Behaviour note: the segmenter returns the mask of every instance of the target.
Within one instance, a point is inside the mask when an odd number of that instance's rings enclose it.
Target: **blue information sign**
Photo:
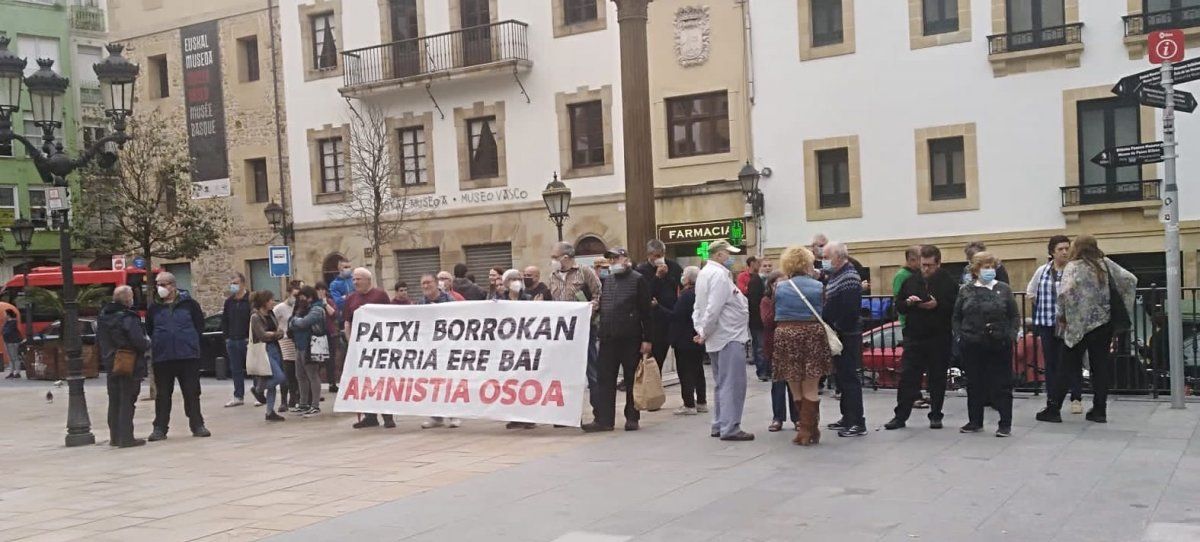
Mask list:
[[[268,255],[270,271],[271,277],[287,277],[291,275],[291,258],[289,246],[269,246]]]

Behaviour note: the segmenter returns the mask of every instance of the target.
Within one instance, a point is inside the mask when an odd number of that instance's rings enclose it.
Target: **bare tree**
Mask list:
[[[192,163],[183,130],[171,124],[160,113],[152,112],[131,120],[129,127],[132,140],[126,143],[117,163],[111,169],[93,166],[81,172],[79,196],[75,198],[75,239],[85,247],[108,253],[133,253],[145,258],[147,270],[153,270],[153,258],[177,259],[197,257],[206,251],[219,245],[231,226],[232,218],[228,204],[220,199],[193,199],[191,175]]]
[[[418,213],[417,207],[409,197],[407,184],[399,181],[404,172],[395,150],[384,112],[380,107],[370,104],[355,104],[347,99],[350,112],[349,161],[347,197],[335,210],[336,216],[354,223],[368,242],[373,254],[373,271],[376,277],[381,277],[383,270],[382,246],[401,240],[416,239],[417,233],[410,223]]]

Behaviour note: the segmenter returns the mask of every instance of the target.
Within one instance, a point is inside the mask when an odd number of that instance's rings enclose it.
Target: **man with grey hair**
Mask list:
[[[351,328],[355,311],[363,306],[372,304],[383,305],[391,304],[391,300],[385,291],[373,285],[373,275],[369,269],[362,267],[352,270],[352,282],[353,290],[345,297],[343,310],[344,318],[343,330],[347,338],[352,337]],[[378,417],[373,413],[362,414],[362,419],[352,425],[356,429],[379,426]],[[394,416],[388,414],[383,414],[385,428],[395,428]],[[330,381],[331,386],[339,383]]]
[[[591,302],[598,299],[602,288],[600,280],[592,267],[578,265],[575,259],[575,250],[572,244],[558,241],[552,248],[550,255],[550,268],[549,286],[550,296],[545,300]],[[587,368],[586,372],[589,389],[596,389],[598,374],[596,363],[598,357],[596,319],[593,317],[587,353]],[[594,308],[593,315],[597,314]]]
[[[848,249],[844,243],[830,241],[823,249],[831,261],[831,269],[826,287],[822,313],[823,320],[836,331],[843,345],[843,351],[833,358],[837,386],[841,394],[840,403],[841,417],[839,421],[829,425],[830,429],[837,430],[840,437],[858,437],[866,434],[861,382],[857,372],[861,360],[862,334],[860,323],[860,314],[862,295],[862,281],[849,259]],[[817,430],[815,422],[811,429]]]
[[[124,448],[144,445],[146,441],[134,437],[133,421],[136,399],[146,372],[145,354],[150,349],[150,343],[137,313],[133,310],[134,298],[132,288],[126,285],[115,287],[111,302],[102,308],[97,319],[97,340],[102,365],[109,368],[110,372],[107,382],[108,400],[108,423],[110,431],[110,445]],[[114,361],[119,353],[133,356],[134,363],[129,372],[125,374],[114,369]]]
[[[666,246],[660,239],[651,239],[646,246],[647,260],[639,265],[636,270],[649,283],[652,306],[656,308],[659,306],[672,307],[676,304],[683,271],[682,267],[674,260],[665,258]],[[651,332],[652,354],[661,371],[671,344],[668,337],[669,320],[655,309],[651,323]]]
[[[175,381],[179,382],[185,410],[194,437],[208,437],[212,434],[205,426],[200,407],[199,359],[201,351],[200,339],[204,329],[204,315],[200,305],[185,292],[179,289],[175,275],[164,271],[155,277],[158,302],[151,305],[146,318],[146,328],[150,331],[153,369],[156,386],[154,429],[148,439],[153,442],[166,439],[169,427]]]
[[[696,298],[693,313],[693,323],[696,334],[694,342],[705,346],[710,358],[715,378],[715,401],[711,436],[728,441],[751,441],[755,435],[741,430],[740,426],[747,388],[746,370],[747,358],[746,346],[750,339],[748,328],[748,302],[734,282],[731,273],[733,254],[741,252],[724,239],[709,244],[709,258],[699,274],[695,291]]]

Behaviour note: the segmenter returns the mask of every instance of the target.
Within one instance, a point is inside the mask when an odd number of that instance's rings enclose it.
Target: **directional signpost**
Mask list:
[[[1119,147],[1107,148],[1092,158],[1092,162],[1103,167],[1109,168],[1131,166],[1155,163],[1164,161],[1163,142],[1153,142]]]
[[[1166,302],[1172,409],[1185,409],[1185,379],[1183,363],[1181,297],[1181,278],[1178,187],[1176,179],[1175,109],[1190,113],[1196,109],[1196,99],[1189,93],[1174,90],[1174,84],[1200,80],[1200,58],[1184,61],[1184,36],[1180,30],[1153,31],[1148,37],[1149,55],[1151,62],[1160,64],[1159,68],[1124,77],[1113,88],[1111,92],[1127,99],[1136,99],[1143,105],[1162,108],[1163,140],[1159,142],[1106,149],[1092,159],[1094,163],[1111,168],[1164,162],[1165,176],[1163,207],[1160,218],[1165,224],[1165,244],[1167,275]]]

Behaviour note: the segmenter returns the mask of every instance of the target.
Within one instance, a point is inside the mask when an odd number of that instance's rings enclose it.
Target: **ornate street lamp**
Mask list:
[[[119,149],[128,139],[125,120],[133,113],[133,87],[139,68],[121,57],[122,46],[108,45],[109,57],[94,66],[106,99],[107,114],[112,121],[114,132],[97,141],[75,158],[66,155],[62,141],[56,139],[56,132],[63,127],[64,98],[70,81],[54,71],[52,59],[37,59],[38,70],[24,79],[24,86],[28,89],[31,108],[28,114],[34,124],[42,130],[42,144],[40,148],[24,136],[12,131],[12,114],[20,110],[20,79],[27,61],[7,52],[8,38],[0,37],[0,145],[8,145],[15,140],[22,144],[44,183],[59,187],[68,187],[66,177],[98,156],[100,164],[107,167],[116,162],[116,152],[108,149],[108,143],[115,143]],[[86,404],[78,322],[78,309],[73,272],[73,258],[68,210],[55,210],[59,233],[63,283],[62,292],[63,305],[62,338],[68,364],[69,399],[66,446],[95,444]]]
[[[264,215],[273,232],[278,233],[282,236],[284,244],[290,246],[292,239],[293,231],[293,227],[292,223],[288,221],[285,209],[278,203],[271,201],[263,208]]]
[[[25,337],[30,339],[33,335],[33,311],[32,298],[28,294],[29,285],[28,280],[32,260],[27,257],[27,252],[32,243],[32,239],[34,231],[34,226],[30,220],[25,218],[16,219],[10,227],[10,231],[13,236],[22,256],[26,261],[23,274],[23,287],[20,295],[24,300],[26,332]]]
[[[571,190],[563,183],[558,179],[556,171],[553,176],[553,180],[548,184],[542,194],[543,199],[549,214],[550,219],[556,225],[559,242],[563,240],[563,233],[562,229],[565,221],[569,216],[569,208],[572,195]]]
[[[762,233],[763,229],[762,218],[764,214],[764,197],[758,185],[762,177],[771,175],[768,167],[761,172],[754,167],[748,160],[738,174],[738,180],[745,199],[745,207],[744,218],[754,221],[757,233],[756,239],[757,251],[760,257],[762,256],[763,244],[763,238]]]

